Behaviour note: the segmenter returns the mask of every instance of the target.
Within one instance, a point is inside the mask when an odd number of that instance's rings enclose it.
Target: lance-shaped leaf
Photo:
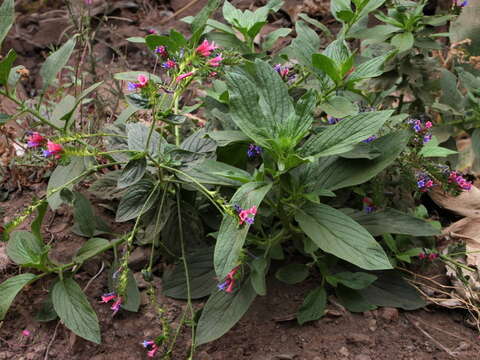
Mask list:
[[[0,45],[1,45],[6,36],[10,29],[13,24],[15,14],[14,7],[14,0],[4,0],[0,8]]]
[[[76,42],[75,36],[64,44],[56,51],[49,56],[45,61],[40,70],[40,74],[43,80],[43,86],[42,91],[45,91],[46,88],[52,84],[55,79],[57,75],[67,63],[74,49]]]
[[[327,205],[310,203],[299,210],[295,217],[301,228],[313,242],[323,250],[364,269],[371,270],[391,269],[392,267],[387,256],[382,248],[370,234],[367,230],[343,213]]]
[[[230,330],[241,318],[246,312],[255,298],[256,294],[250,280],[246,279],[239,290],[233,293],[227,293],[222,291],[218,291],[211,295],[204,308],[197,327],[197,336],[196,341],[197,345],[204,344],[219,338]]]
[[[233,268],[237,266],[240,253],[245,241],[246,236],[250,227],[248,223],[239,226],[239,221],[237,217],[226,215],[222,222],[217,239],[214,255],[214,265],[216,273],[219,279],[223,279]],[[239,205],[242,209],[247,209],[253,206],[259,207],[261,202],[272,186],[270,183],[260,182],[251,182],[245,184],[237,190],[231,200],[231,204]]]
[[[314,156],[318,157],[339,154],[346,152],[353,149],[354,145],[364,140],[378,132],[383,125],[393,114],[394,110],[385,110],[387,111],[370,112],[366,112],[345,118],[337,124],[328,126],[325,130],[320,133],[309,138],[300,149],[300,154],[304,156]]]
[[[25,273],[11,277],[2,283],[0,285],[0,321],[3,320],[9,308],[15,297],[22,289],[25,286],[31,282],[36,278],[36,275],[29,273]]]

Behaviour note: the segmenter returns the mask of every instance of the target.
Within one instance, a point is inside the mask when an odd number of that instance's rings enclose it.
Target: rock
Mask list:
[[[346,358],[349,357],[350,353],[348,349],[344,346],[340,348],[338,352],[341,355]]]
[[[353,344],[357,345],[361,345],[370,346],[374,345],[374,341],[370,336],[363,334],[359,333],[355,333],[347,336],[346,341]]]
[[[354,360],[372,360],[370,356],[365,354],[360,354],[356,356],[355,356]]]
[[[285,334],[281,336],[280,341],[284,343],[285,342],[289,339],[288,338]]]
[[[375,319],[371,318],[372,319],[368,319],[367,321],[369,329],[369,330],[373,332],[376,331],[377,327],[377,321]]]
[[[128,262],[129,268],[135,271],[138,271],[145,267],[148,263],[149,259],[149,250],[151,249],[141,248],[143,247],[138,247],[130,254]]]
[[[395,308],[385,307],[386,308],[382,308],[380,312],[380,317],[386,321],[389,322],[393,322],[397,321],[399,317],[399,313],[398,309]]]

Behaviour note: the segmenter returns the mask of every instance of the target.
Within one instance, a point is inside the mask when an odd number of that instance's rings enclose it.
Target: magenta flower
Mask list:
[[[157,29],[152,28],[148,29],[148,33],[151,34],[158,34],[158,31],[156,30]]]
[[[418,255],[419,259],[423,260],[427,258],[426,254],[422,252],[423,253],[421,253]]]
[[[208,40],[204,40],[201,45],[198,46],[196,50],[197,53],[205,57],[206,57],[210,56],[212,51],[218,48],[213,41],[210,43],[209,44]]]
[[[421,192],[425,192],[429,191],[429,189],[435,186],[434,182],[433,181],[427,174],[423,173],[419,173],[417,176],[417,185]]]
[[[241,225],[245,223],[247,223],[251,225],[254,223],[254,219],[257,212],[257,207],[255,206],[253,206],[249,209],[248,209],[240,211],[239,215],[240,221],[239,219],[239,224]]]
[[[158,46],[155,50],[154,52],[157,54],[161,55],[159,56],[167,57],[168,55],[167,51],[165,46]]]
[[[223,282],[217,285],[218,289],[225,292],[229,293],[233,292],[233,288],[235,284],[235,276],[238,270],[238,266],[229,272]]]
[[[192,71],[190,71],[190,72],[179,75],[176,79],[177,82],[183,80],[183,79],[191,76],[195,73]]]
[[[434,259],[438,258],[439,255],[436,253],[431,253],[428,255],[428,259],[431,261],[436,260]]]
[[[111,310],[113,310],[113,315],[115,315],[119,310],[122,303],[122,298],[115,293],[116,292],[110,292],[112,293],[103,294],[101,298],[103,303],[107,303],[113,300],[114,302],[111,307]]]
[[[92,5],[93,1],[94,0],[84,0],[85,5]]]
[[[289,68],[280,64],[276,64],[274,67],[274,70],[278,72],[282,78],[285,78],[289,73]]]
[[[120,307],[122,303],[122,298],[118,296],[117,297],[114,303],[112,304],[111,309],[112,311],[113,309],[113,315],[115,315],[120,309]]]
[[[170,59],[168,60],[161,65],[163,68],[168,69],[174,68],[177,65],[176,62]]]
[[[45,140],[45,138],[37,132],[34,132],[30,134],[28,138],[27,147],[31,148],[41,146],[42,144]]]
[[[211,67],[216,67],[220,66],[220,62],[223,60],[222,55],[223,54],[220,54],[215,57],[211,59],[208,61],[208,65],[213,66]]]
[[[154,357],[156,353],[159,349],[159,346],[153,341],[149,341],[145,340],[142,344],[144,348],[146,348],[148,351],[147,356],[150,357]]]
[[[58,159],[62,156],[60,154],[63,150],[63,149],[62,145],[54,143],[49,140],[47,143],[47,150],[44,150],[43,152],[43,156],[45,157],[49,157],[53,155],[56,159]]]
[[[148,78],[147,76],[143,74],[139,74],[137,78],[138,83],[138,87],[144,87],[148,82]]]
[[[22,331],[22,335],[26,337],[30,336],[31,334],[31,332],[27,329],[26,329]]]
[[[463,176],[459,174],[455,171],[451,171],[449,175],[448,182],[452,183],[456,183],[462,190],[467,190],[467,191],[471,190],[472,184],[470,181],[466,180]]]
[[[103,303],[107,303],[113,300],[117,297],[116,293],[113,292],[102,295],[101,298]]]

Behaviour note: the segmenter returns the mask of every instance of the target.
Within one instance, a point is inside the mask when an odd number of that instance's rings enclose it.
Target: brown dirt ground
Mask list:
[[[276,359],[315,360],[407,360],[480,359],[480,344],[476,332],[465,325],[463,312],[431,308],[408,313],[388,309],[381,309],[363,314],[351,314],[330,303],[328,315],[318,321],[302,326],[291,320],[303,297],[314,284],[308,283],[296,286],[287,286],[271,278],[268,297],[258,297],[245,317],[223,338],[199,348],[195,360],[272,360]],[[73,335],[60,324],[49,352],[48,359],[73,360],[146,359],[146,354],[140,343],[145,339],[157,336],[160,331],[160,324],[154,310],[149,306],[146,294],[142,291],[142,305],[138,313],[120,312],[114,319],[108,306],[99,303],[99,297],[106,289],[107,270],[89,285],[87,294],[99,317],[102,330],[103,344],[97,345],[87,342]],[[0,360],[43,360],[45,352],[55,332],[56,322],[38,323],[33,318],[49,288],[48,279],[30,287],[16,299],[5,320],[0,325]],[[3,49],[14,47],[20,55],[18,63],[25,64],[35,75],[49,44],[58,40],[58,22],[51,23],[63,8],[58,0],[37,2],[18,0],[19,20]],[[111,45],[115,44],[131,55],[129,70],[141,69],[148,65],[143,52],[124,42],[125,37],[145,35],[147,29],[187,4],[187,0],[173,0],[169,3],[143,0],[136,2],[138,8],[123,8],[116,10],[115,16],[129,19],[134,22],[112,22],[103,36],[104,42],[96,44],[95,51],[105,66],[115,59]],[[69,211],[61,211],[55,216],[48,212],[44,233],[55,249],[54,256],[58,261],[67,261],[85,240],[69,232],[72,221]],[[289,0],[283,17],[274,20],[282,26],[287,26],[299,11],[305,11],[321,20],[329,1],[317,0],[303,1]],[[3,221],[7,222],[19,213],[34,197],[44,193],[44,186],[39,184],[31,190],[12,194],[8,201],[0,204],[6,210]],[[186,303],[163,297],[161,291],[161,281],[157,278],[159,302],[166,311],[165,315],[173,324],[177,324]],[[100,269],[102,259],[92,259],[75,278],[83,285]],[[189,346],[189,338],[187,330],[180,338],[174,356],[175,360],[184,359]],[[0,273],[0,282],[18,272],[17,268],[10,265]],[[173,26],[179,30],[187,29],[184,24],[172,19],[162,29],[167,29]],[[199,10],[198,4],[185,11],[180,17],[193,14]],[[96,209],[107,220],[112,218],[111,213],[100,207]],[[233,3],[244,7],[250,7],[254,1],[240,0]],[[38,79],[34,76],[25,89],[35,88]],[[28,338],[21,335],[23,329],[31,330],[31,334]],[[107,1],[112,6],[121,1]],[[100,6],[103,1],[95,1],[95,6]],[[126,230],[115,225],[118,231]]]

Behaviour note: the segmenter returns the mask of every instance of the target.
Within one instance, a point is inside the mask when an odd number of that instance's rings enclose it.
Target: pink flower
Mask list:
[[[148,83],[148,79],[146,75],[142,74],[139,74],[137,78],[138,83],[139,87],[143,87]]]
[[[229,293],[233,292],[233,288],[235,284],[235,276],[238,270],[238,266],[237,266],[228,273],[224,281],[221,283],[217,285],[218,289],[222,291]]]
[[[147,352],[147,356],[151,358],[153,358],[156,354],[158,352],[159,348],[157,345],[153,345],[151,350]]]
[[[213,66],[211,67],[216,67],[220,66],[220,62],[223,60],[222,55],[223,54],[220,54],[215,57],[211,59],[208,61],[208,65]]]
[[[247,223],[251,225],[254,223],[254,218],[257,212],[257,208],[256,206],[252,206],[250,209],[246,209],[246,210],[241,209],[239,212],[239,217],[240,219],[239,224],[241,225],[245,223]]]
[[[421,252],[423,253],[421,253],[418,255],[419,259],[424,260],[422,259],[426,259],[426,257],[427,257],[425,253]]]
[[[203,56],[206,57],[210,56],[212,51],[218,48],[214,43],[212,40],[212,43],[209,43],[208,40],[204,40],[201,45],[198,46],[196,50],[197,52],[198,53]]]
[[[49,140],[47,143],[47,150],[44,150],[43,152],[43,156],[45,157],[49,157],[53,155],[54,155],[55,158],[58,159],[62,156],[60,154],[63,150],[63,149],[62,145],[54,143]]]
[[[107,303],[111,301],[112,300],[113,300],[118,296],[113,292],[102,295],[101,298],[103,303]]]
[[[29,147],[37,147],[41,145],[45,140],[45,138],[37,132],[34,132],[29,135],[27,145]]]
[[[159,46],[155,49],[155,53],[160,55],[163,56],[167,57],[167,51],[165,46]]]
[[[151,34],[158,34],[158,31],[156,29],[150,28],[149,30],[148,28],[148,33]]]
[[[31,334],[31,332],[27,329],[26,329],[22,331],[22,335],[26,337],[30,336]]]
[[[142,344],[144,348],[145,348],[148,350],[147,355],[149,357],[154,357],[156,353],[159,349],[158,345],[153,341],[149,341],[145,340]]]
[[[428,257],[430,261],[432,261],[436,259],[437,257],[438,259],[438,254],[436,253],[430,253]]]
[[[170,59],[168,60],[161,65],[163,68],[168,69],[174,68],[177,65],[176,62],[173,60]]]
[[[115,301],[111,307],[111,310],[113,310],[113,315],[115,315],[119,310],[122,303],[122,298],[118,296]]]
[[[191,71],[190,72],[179,75],[176,79],[177,82],[180,81],[185,78],[192,76],[194,73],[195,72]]]
[[[427,121],[425,124],[425,128],[428,129],[432,128],[433,125],[431,121]]]
[[[83,2],[87,5],[92,5],[93,1],[94,0],[86,0]]]

